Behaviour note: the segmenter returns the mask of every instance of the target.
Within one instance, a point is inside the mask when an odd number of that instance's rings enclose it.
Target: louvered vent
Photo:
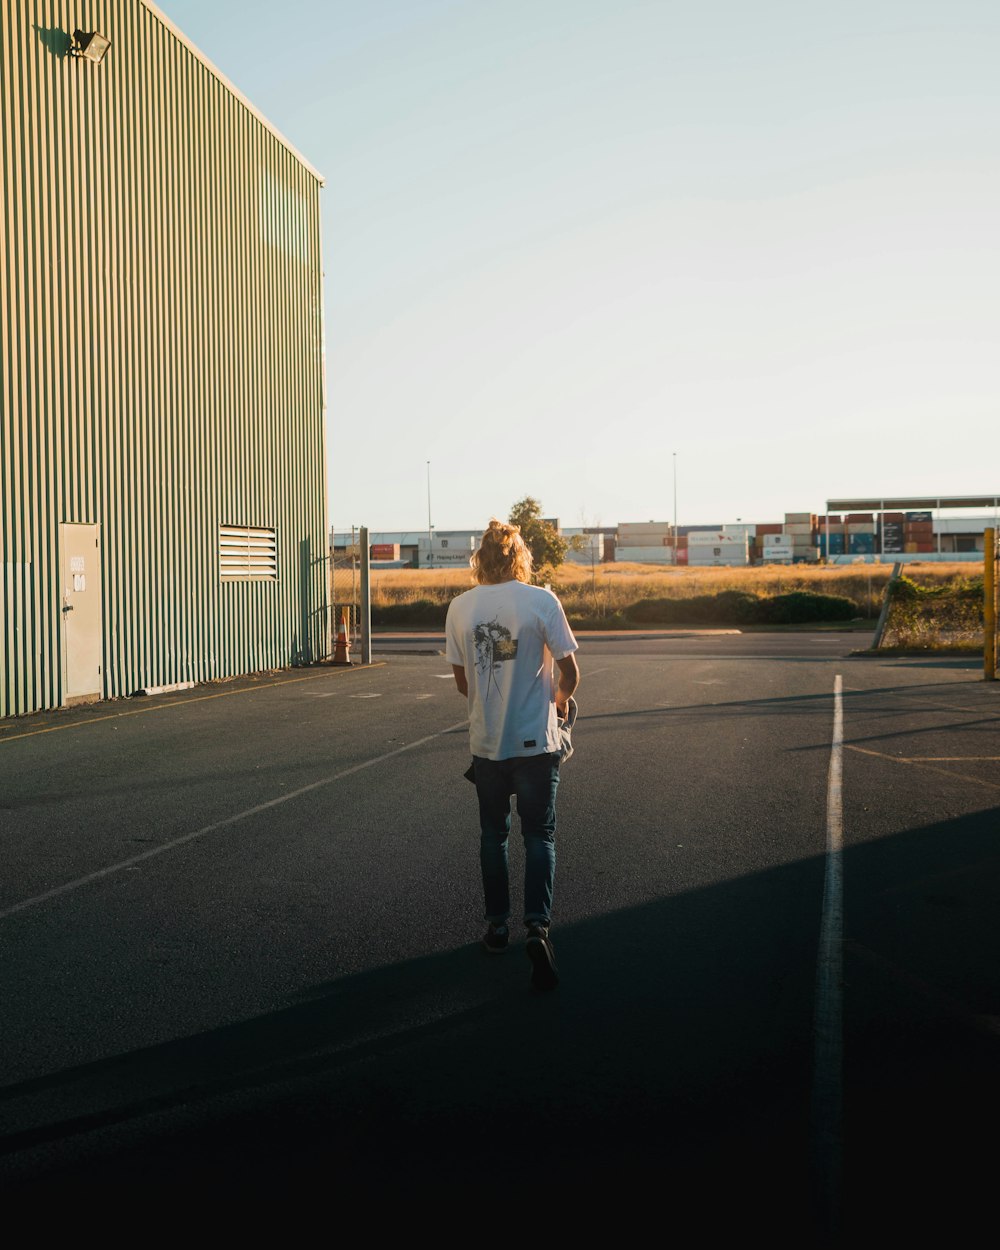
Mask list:
[[[278,581],[277,565],[276,530],[254,527],[221,525],[219,531],[219,549],[220,571],[222,580],[252,579]]]

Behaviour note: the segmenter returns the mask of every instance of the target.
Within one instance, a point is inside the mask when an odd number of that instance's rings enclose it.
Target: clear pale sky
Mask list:
[[[993,0],[683,0],[331,0],[158,0],[164,12],[327,178],[323,201],[332,517],[337,528],[418,529],[427,525],[427,461],[435,529],[476,527],[530,493],[567,526],[672,518],[675,452],[680,523],[780,520],[785,511],[821,511],[829,495],[1000,491],[1000,163],[1000,6]]]

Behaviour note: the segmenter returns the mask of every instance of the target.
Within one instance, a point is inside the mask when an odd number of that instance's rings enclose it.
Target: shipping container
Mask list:
[[[905,513],[905,520],[908,522],[933,522],[933,515],[931,511],[910,511]]]
[[[815,514],[809,513],[785,513],[785,523],[786,527],[790,524],[806,524],[810,526],[814,525],[816,520]]]
[[[874,523],[866,522],[849,522],[847,527],[849,535],[870,535],[874,536],[876,532],[876,527]]]
[[[781,523],[761,523],[756,526],[756,532],[758,537],[781,534],[783,527]]]
[[[619,533],[642,533],[665,532],[670,531],[672,527],[671,523],[666,521],[650,521],[646,522],[618,522],[617,529]]]
[[[866,554],[873,553],[875,549],[875,538],[874,534],[862,533],[851,533],[848,538],[848,552],[851,554]]]
[[[874,513],[854,513],[846,515],[846,522],[850,525],[857,523],[867,523],[874,524]]]
[[[728,535],[723,531],[718,531],[696,531],[688,534],[688,545],[690,549],[696,546],[710,546],[722,542],[734,542],[734,536]]]
[[[820,534],[819,548],[821,552],[826,553],[828,549],[830,554],[843,554],[845,551],[845,535],[841,532],[831,532],[829,538],[829,546],[827,549],[827,539],[825,533]]]
[[[615,553],[615,562],[633,562],[665,565],[674,563],[672,549],[661,546],[657,547],[645,546],[624,546],[618,543]]]
[[[565,560],[570,563],[589,565],[602,561],[604,550],[604,535],[599,533],[589,534],[583,534],[569,535],[574,540],[574,544],[569,547],[565,554]],[[564,531],[564,537],[568,532]]]

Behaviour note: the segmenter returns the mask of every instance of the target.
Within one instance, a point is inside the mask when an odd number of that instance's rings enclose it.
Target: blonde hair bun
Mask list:
[[[531,553],[521,535],[519,526],[504,522],[494,517],[490,520],[479,547],[470,561],[476,581],[481,584],[494,584],[510,580],[531,581]]]

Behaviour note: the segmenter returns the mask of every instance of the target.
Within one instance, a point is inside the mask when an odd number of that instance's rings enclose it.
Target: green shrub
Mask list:
[[[763,623],[774,624],[788,624],[824,621],[846,621],[858,616],[858,606],[849,598],[806,591],[796,591],[761,599],[759,620]]]
[[[728,590],[715,595],[697,596],[684,599],[649,599],[641,600],[625,609],[625,618],[632,623],[693,625],[698,624],[732,625],[805,623],[820,621],[851,620],[859,614],[856,604],[850,598],[799,591],[768,597],[735,590]]]
[[[949,584],[934,586],[923,585],[904,575],[890,584],[892,601],[896,602],[932,605],[936,602],[960,602],[980,604],[983,598],[983,575],[957,579]]]
[[[727,624],[750,623],[756,619],[758,597],[743,591],[727,590],[714,595],[705,595],[683,598],[643,599],[624,608],[624,616],[628,622],[640,624]]]
[[[730,589],[715,594],[676,598],[653,598],[641,599],[627,606],[620,612],[597,614],[582,609],[568,612],[571,625],[578,629],[607,629],[622,625],[679,626],[736,626],[756,624],[787,624],[849,620],[859,615],[858,606],[848,597],[799,591],[772,596],[761,596],[743,591]],[[442,628],[445,623],[449,603],[423,598],[407,603],[372,605],[372,622],[376,626],[406,628]]]
[[[406,627],[415,626],[444,627],[449,604],[425,599],[420,599],[409,603],[392,604],[372,607],[372,625]]]
[[[890,584],[890,606],[882,642],[882,647],[940,649],[981,645],[983,636],[983,576],[965,577],[941,586],[925,586],[904,575]]]

